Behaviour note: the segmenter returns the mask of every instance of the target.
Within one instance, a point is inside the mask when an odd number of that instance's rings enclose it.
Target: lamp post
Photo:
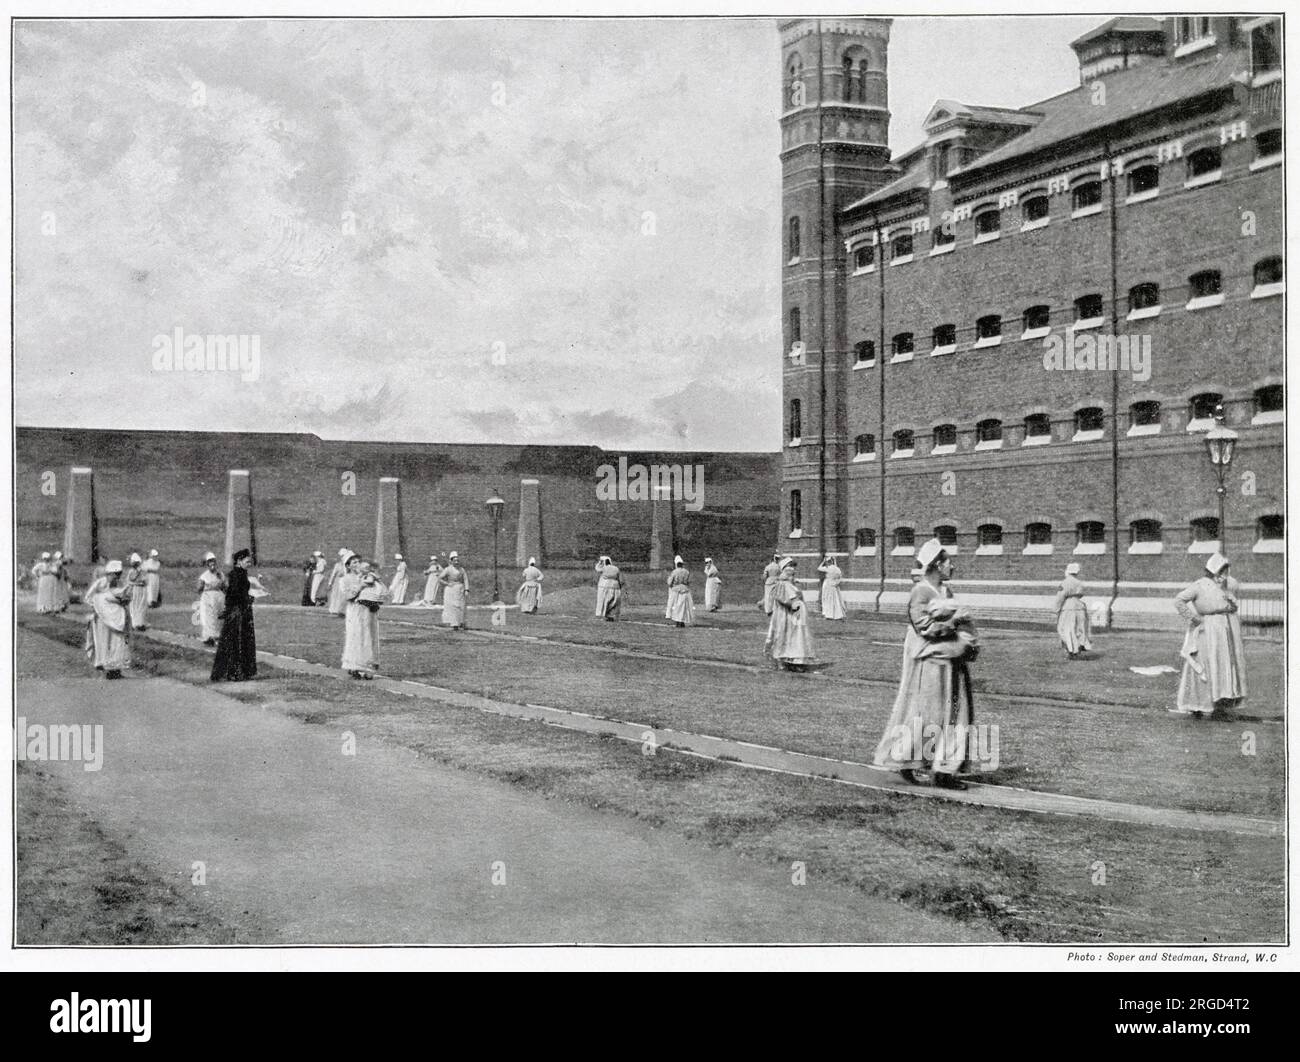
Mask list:
[[[486,507],[492,518],[494,538],[493,561],[494,604],[501,600],[499,587],[498,564],[498,545],[500,522],[505,502],[498,494],[494,493],[486,502]]]
[[[1219,552],[1227,556],[1225,506],[1226,490],[1225,481],[1227,472],[1233,457],[1238,434],[1230,429],[1223,427],[1224,410],[1221,404],[1215,408],[1215,427],[1206,433],[1205,440],[1208,455],[1217,477]]]

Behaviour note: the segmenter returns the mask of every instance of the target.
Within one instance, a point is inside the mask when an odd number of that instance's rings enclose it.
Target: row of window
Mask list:
[[[1184,187],[1195,187],[1220,180],[1222,172],[1222,149],[1218,146],[1205,146],[1187,155]],[[1126,203],[1138,203],[1157,198],[1160,192],[1160,166],[1153,161],[1130,167],[1125,173]],[[1100,212],[1103,208],[1103,182],[1095,173],[1078,177],[1070,190],[1071,218],[1083,218]],[[1030,194],[1020,202],[1020,232],[1029,231],[1046,226],[1050,220],[1050,197],[1044,190]],[[999,205],[989,204],[973,212],[974,232],[972,244],[990,242],[1002,235],[1004,210]],[[1273,127],[1254,136],[1255,159],[1251,164],[1255,169],[1281,161],[1283,147],[1282,129]],[[886,236],[890,263],[901,264],[911,260],[916,252],[916,235],[909,228]],[[956,243],[955,222],[945,220],[931,230],[931,255],[954,250]],[[800,218],[793,216],[788,220],[787,235],[789,258],[792,262],[802,257]],[[863,244],[852,250],[852,266],[856,272],[875,268],[875,246]]]
[[[1144,518],[1130,521],[1128,553],[1136,555],[1163,552],[1165,529],[1159,520]],[[1283,514],[1267,514],[1256,519],[1254,553],[1283,552],[1285,538],[1285,523]],[[1106,525],[1100,521],[1080,521],[1073,527],[1073,553],[1081,555],[1105,553],[1107,541]],[[1213,553],[1220,547],[1219,519],[1207,516],[1190,520],[1188,526],[1191,541],[1187,553]],[[1055,531],[1050,523],[1036,522],[1024,526],[1021,552],[1028,555],[1051,555],[1054,550],[1055,540],[1062,532]],[[975,555],[1000,555],[1003,551],[1005,531],[998,523],[979,524],[974,533]],[[911,555],[917,544],[918,531],[910,526],[899,526],[892,531],[892,555]],[[874,553],[878,545],[875,528],[859,528],[855,533],[855,548],[859,554]],[[952,525],[938,525],[932,534],[953,554],[959,553],[958,529]],[[801,491],[790,492],[791,529],[799,530],[802,523]]]
[[[1252,425],[1281,423],[1284,415],[1284,387],[1278,383],[1255,389]],[[1207,392],[1193,396],[1188,405],[1188,431],[1208,430],[1222,412],[1224,397],[1221,393]],[[1128,435],[1155,435],[1161,431],[1162,406],[1158,400],[1143,400],[1130,405]],[[1072,441],[1094,441],[1104,436],[1105,412],[1101,407],[1085,407],[1076,411],[1073,418],[1074,431]],[[1051,418],[1047,413],[1034,413],[1024,418],[1024,445],[1041,445],[1052,441]],[[976,450],[1001,448],[1004,428],[1001,419],[987,418],[975,424]],[[955,424],[942,424],[933,428],[931,454],[939,455],[956,452],[958,429]],[[916,446],[916,432],[902,427],[892,433],[891,454],[895,457],[913,456]],[[789,406],[789,444],[794,445],[802,442],[802,404],[800,399],[791,399]],[[876,455],[876,436],[870,432],[855,436],[855,459],[870,460]]]
[[[1219,270],[1202,270],[1188,278],[1185,309],[1196,310],[1221,305],[1224,300],[1224,278]],[[1286,288],[1282,256],[1270,256],[1256,262],[1252,270],[1251,299],[1282,294]],[[1127,294],[1126,321],[1133,321],[1156,317],[1163,311],[1161,287],[1156,282],[1143,282],[1130,288]],[[1076,330],[1104,327],[1105,322],[1105,301],[1101,293],[1089,293],[1073,300],[1071,325]],[[1025,308],[1021,316],[1021,340],[1041,339],[1051,332],[1054,311],[1046,303]],[[999,345],[1003,337],[1004,319],[1000,314],[988,314],[977,318],[973,330],[975,347]],[[959,328],[953,322],[946,322],[932,327],[930,354],[935,355],[955,352]],[[916,333],[900,332],[892,337],[890,347],[892,358],[905,359],[916,351]],[[872,364],[876,358],[876,343],[871,340],[862,340],[854,345],[855,365]],[[788,313],[792,344],[802,341],[802,316],[800,307],[792,307]]]

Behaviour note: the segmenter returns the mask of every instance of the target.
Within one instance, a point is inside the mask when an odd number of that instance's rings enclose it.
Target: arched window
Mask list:
[[[986,419],[978,422],[976,426],[976,450],[1000,448],[1002,443],[1002,422],[997,419]]]
[[[1102,209],[1102,186],[1099,180],[1093,179],[1084,181],[1074,186],[1071,191],[1072,215],[1076,217],[1098,212]]]
[[[1128,171],[1127,178],[1127,196],[1129,200],[1153,198],[1159,191],[1159,168],[1156,164],[1146,163]]]
[[[1159,285],[1153,282],[1144,282],[1129,289],[1128,296],[1129,313],[1127,318],[1131,320],[1158,315],[1161,309]]]
[[[1189,277],[1189,300],[1185,307],[1190,310],[1219,305],[1223,302],[1221,273],[1216,270],[1204,270]]]
[[[1051,524],[1039,522],[1026,525],[1024,534],[1025,538],[1025,544],[1022,552],[1027,555],[1049,555],[1053,552],[1052,531]]]
[[[853,58],[846,53],[842,62],[842,100],[851,102],[854,98],[854,65]]]
[[[1159,520],[1151,519],[1139,519],[1130,522],[1130,544],[1128,552],[1133,555],[1161,553],[1163,549],[1162,526]]]
[[[1046,305],[1036,305],[1025,309],[1023,316],[1023,330],[1022,339],[1038,338],[1047,334],[1050,330],[1050,308]]]
[[[801,313],[799,307],[792,307],[789,312],[789,316],[791,339],[792,344],[802,341],[801,318]]]
[[[1105,552],[1105,525],[1100,521],[1081,521],[1076,526],[1076,544],[1073,551],[1076,554],[1100,554]]]
[[[1188,553],[1212,553],[1218,551],[1220,547],[1220,536],[1218,517],[1208,516],[1190,520],[1191,543],[1188,548]]]
[[[1216,393],[1203,393],[1193,396],[1190,403],[1188,431],[1207,430],[1214,427],[1217,414],[1222,412],[1223,395]]]
[[[855,546],[856,550],[863,551],[869,550],[874,552],[876,543],[876,537],[874,528],[864,528],[855,529]]]
[[[1281,293],[1284,289],[1283,259],[1279,256],[1271,256],[1256,263],[1253,270],[1254,286],[1252,293],[1252,298],[1258,298]]]
[[[952,424],[943,424],[935,427],[933,431],[933,454],[943,454],[955,452],[957,441],[957,427]]]
[[[1000,234],[1000,224],[1001,218],[1000,211],[994,207],[981,212],[975,216],[975,235],[974,242],[978,243],[998,238]]]
[[[933,535],[941,544],[949,555],[956,555],[958,551],[958,543],[957,530],[954,525],[937,525],[933,531]]]
[[[1075,412],[1075,433],[1072,441],[1092,441],[1101,438],[1104,432],[1104,411],[1099,407],[1084,407]]]
[[[867,103],[867,82],[868,60],[864,58],[858,63],[857,94],[857,101],[863,103]]]
[[[1284,389],[1280,383],[1259,388],[1254,392],[1255,406],[1255,412],[1251,422],[1254,425],[1277,423],[1282,423],[1284,419]]]
[[[891,242],[891,261],[898,262],[902,259],[910,260],[913,254],[913,235],[909,232],[903,232],[893,236]]]
[[[860,365],[865,365],[874,363],[875,359],[875,341],[865,340],[855,344],[855,364]]]
[[[894,336],[891,343],[891,355],[896,360],[902,360],[910,357],[914,352],[914,334],[910,332],[904,332]]]
[[[1254,137],[1255,151],[1255,163],[1263,164],[1280,160],[1283,152],[1282,128],[1274,128],[1260,132]]]
[[[795,216],[788,219],[788,237],[789,257],[790,261],[798,260],[801,256],[801,226],[799,217]]]
[[[914,432],[909,429],[898,429],[892,434],[892,457],[909,457],[914,453],[915,445]]]
[[[1158,434],[1161,427],[1161,406],[1159,401],[1153,400],[1134,402],[1130,407],[1130,426],[1127,432],[1128,436]]]
[[[788,437],[791,444],[801,441],[802,431],[801,402],[798,398],[789,400],[789,426]]]
[[[1188,156],[1187,165],[1187,183],[1208,183],[1218,179],[1221,173],[1221,153],[1219,147],[1213,146],[1206,146],[1194,151]]]
[[[1042,445],[1051,442],[1051,423],[1049,415],[1045,413],[1029,414],[1025,419],[1025,436],[1023,445]]]
[[[874,457],[875,453],[875,435],[868,433],[865,433],[855,436],[855,456],[860,458],[867,459]]]
[[[935,326],[932,333],[932,354],[948,353],[954,351],[956,346],[956,325],[950,323]]]
[[[975,552],[976,556],[1001,555],[1003,551],[1002,534],[1002,527],[995,523],[986,523],[977,526],[977,547]]]
[[[955,248],[955,224],[950,220],[942,220],[931,229],[932,246],[932,252],[941,252]]]
[[[792,109],[804,106],[807,102],[806,95],[806,86],[803,80],[803,65],[801,57],[796,53],[791,56],[787,66],[787,74],[786,97],[783,102],[786,109]]]
[[[1256,523],[1256,531],[1257,539],[1251,550],[1255,553],[1285,553],[1285,517],[1281,514],[1267,514],[1259,517]]]
[[[1040,227],[1048,222],[1050,211],[1050,201],[1047,195],[1038,194],[1027,198],[1022,205],[1022,219],[1024,227]]]
[[[1001,317],[996,314],[981,316],[976,322],[976,340],[974,346],[979,347],[996,345],[1001,342]]]
[[[894,545],[892,555],[913,555],[915,544],[915,533],[913,528],[908,526],[901,526],[894,529],[893,535]]]
[[[790,525],[792,532],[801,530],[802,526],[802,505],[801,490],[791,490],[789,504],[789,513]]]
[[[1104,306],[1101,294],[1092,293],[1080,297],[1074,300],[1074,321],[1076,327],[1087,327],[1100,325],[1104,320]]]
[[[854,249],[854,266],[855,270],[866,270],[874,267],[875,255],[875,247],[869,244],[863,244]]]

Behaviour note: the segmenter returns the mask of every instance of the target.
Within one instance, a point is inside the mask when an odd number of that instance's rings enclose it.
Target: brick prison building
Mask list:
[[[780,23],[782,63],[784,406],[781,548],[798,554],[841,554],[851,606],[896,609],[907,598],[915,546],[935,535],[957,555],[955,589],[987,614],[1046,616],[1066,563],[1080,561],[1095,618],[1123,626],[1172,620],[1172,595],[1200,572],[1208,553],[1222,547],[1245,588],[1246,618],[1280,618],[1284,567],[1284,254],[1282,92],[1278,19],[1199,17],[1115,18],[1074,42],[1080,84],[1067,92],[1016,110],[938,99],[924,121],[924,142],[892,158],[888,143],[888,18],[804,19]],[[1226,479],[1224,532],[1219,528],[1215,473],[1204,438],[1217,419],[1240,436]]]

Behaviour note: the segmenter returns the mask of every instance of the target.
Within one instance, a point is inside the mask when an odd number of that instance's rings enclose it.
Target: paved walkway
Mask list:
[[[1162,808],[971,782],[969,790],[959,791],[908,785],[895,774],[867,764],[806,754],[710,735],[698,734],[534,704],[520,705],[410,680],[375,677],[372,685],[400,694],[527,719],[540,719],[551,724],[585,732],[612,734],[620,739],[643,744],[650,735],[656,744],[714,759],[726,759],[745,767],[827,779],[858,787],[896,792],[923,799],[938,799],[1040,814],[1073,815],[1141,825],[1258,836],[1278,836],[1284,831],[1282,822],[1242,815]],[[345,672],[336,668],[272,652],[258,651],[259,660],[284,670],[348,680]],[[167,644],[204,649],[197,639],[151,628],[142,635]]]
[[[342,753],[342,734],[176,680],[132,676],[115,683],[88,674],[82,677],[18,679],[18,712],[30,724],[104,724],[103,769],[86,772],[80,763],[44,763],[75,803],[181,888],[189,888],[193,862],[205,863],[207,899],[219,910],[255,913],[276,935],[259,943],[299,944],[678,943],[995,941],[992,932],[928,915],[847,887],[819,883],[813,866],[804,885],[792,885],[789,868],[748,861],[618,816],[556,802],[421,759],[412,752],[362,741],[353,757]],[[19,659],[31,653],[39,635],[18,631]],[[258,654],[275,667],[291,663],[273,654]],[[150,631],[158,640],[190,642]]]

